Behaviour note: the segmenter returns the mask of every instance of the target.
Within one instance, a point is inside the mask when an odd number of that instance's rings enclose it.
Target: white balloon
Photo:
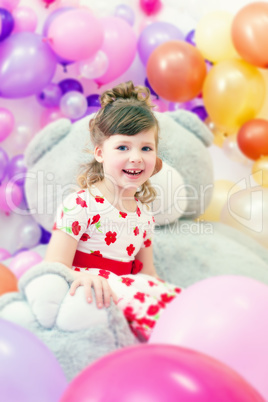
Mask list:
[[[84,95],[81,93],[77,91],[69,91],[62,96],[60,102],[60,108],[62,113],[67,117],[74,120],[80,118],[85,115],[85,114],[87,110],[87,101]]]

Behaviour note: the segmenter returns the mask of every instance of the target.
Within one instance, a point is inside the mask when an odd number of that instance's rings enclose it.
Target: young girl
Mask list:
[[[153,262],[153,250],[152,243],[154,219],[150,212],[148,204],[154,200],[156,193],[150,183],[149,178],[161,169],[162,163],[157,154],[159,125],[152,111],[149,91],[146,87],[136,86],[130,81],[119,85],[101,94],[101,109],[90,122],[91,141],[94,146],[94,159],[87,164],[78,179],[80,190],[69,195],[58,209],[57,215],[45,260],[61,262],[73,270],[74,279],[69,292],[73,296],[78,286],[84,286],[87,301],[92,302],[91,288],[94,287],[97,307],[109,306],[111,297],[123,312],[134,334],[142,341],[148,340],[151,332],[163,309],[173,299],[180,289],[158,278]]]

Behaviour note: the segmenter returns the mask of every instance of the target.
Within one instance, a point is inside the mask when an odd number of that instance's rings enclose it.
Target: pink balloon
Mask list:
[[[9,268],[14,274],[17,278],[19,278],[28,270],[35,265],[41,262],[43,259],[39,254],[33,251],[29,250],[30,251],[23,251],[17,254],[12,260],[9,266]]]
[[[40,122],[41,128],[42,128],[51,123],[57,120],[62,118],[66,118],[66,117],[59,108],[50,108],[46,109],[42,112]]]
[[[165,343],[179,345],[183,347],[187,347],[206,354],[226,364],[235,370],[241,375],[261,393],[265,400],[268,400],[268,384],[267,380],[268,364],[268,349],[267,345],[268,333],[268,322],[267,318],[268,304],[268,286],[250,278],[239,276],[220,276],[210,278],[199,282],[186,289],[179,297],[171,302],[160,318],[152,334],[150,343]]]
[[[8,258],[12,256],[11,255],[9,251],[3,248],[0,248],[0,261],[3,261]]]
[[[17,185],[15,184],[10,181],[7,183],[3,183],[0,187],[0,210],[4,211],[4,212],[8,213],[16,209],[17,206],[21,203],[23,195],[22,192],[21,188]]]
[[[112,81],[124,73],[131,65],[135,57],[137,45],[137,40],[134,31],[130,25],[121,18],[113,17],[107,17],[100,19],[104,30],[104,41],[101,50],[108,56],[109,64],[107,71],[100,77],[96,81],[99,85],[103,85]]]
[[[166,103],[162,100],[158,98],[152,97],[151,102],[152,100],[152,102],[155,106],[153,110],[157,112],[164,112],[168,110],[168,107]]]
[[[103,42],[103,29],[99,21],[90,11],[83,9],[79,10],[70,10],[57,16],[51,23],[48,31],[49,43],[56,54],[66,59],[75,61],[92,57],[100,48]]]
[[[140,6],[143,12],[147,15],[151,15],[156,14],[161,10],[162,6],[161,0],[140,0]]]
[[[0,108],[0,142],[4,140],[10,135],[14,128],[15,122],[13,115],[10,111],[4,108]]]
[[[14,25],[13,34],[14,32],[18,32],[27,31],[34,32],[37,26],[37,16],[33,10],[31,8],[27,7],[19,7],[14,10],[12,14],[14,19]]]
[[[0,8],[3,8],[8,10],[11,11],[15,8],[16,8],[20,1],[21,0],[0,0]]]
[[[263,398],[241,377],[230,368],[207,356],[190,350],[168,345],[139,345],[120,349],[102,358],[90,365],[77,376],[69,385],[59,402],[84,402],[88,401],[107,402],[149,401],[154,402],[166,401],[171,402],[219,402],[264,402]]]

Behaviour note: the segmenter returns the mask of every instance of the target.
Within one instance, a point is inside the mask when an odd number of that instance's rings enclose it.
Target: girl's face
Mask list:
[[[120,134],[111,135],[107,140],[105,140],[102,146],[96,146],[94,154],[97,161],[103,164],[105,179],[111,180],[111,182],[121,188],[135,190],[145,182],[152,174],[154,170],[156,162],[156,144],[155,137],[156,129],[154,127],[145,132],[141,132],[135,135],[131,136]]]

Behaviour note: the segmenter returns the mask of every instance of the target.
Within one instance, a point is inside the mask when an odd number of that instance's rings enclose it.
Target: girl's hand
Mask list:
[[[104,278],[100,276],[96,275],[86,274],[79,273],[76,278],[72,283],[70,290],[70,295],[74,295],[76,290],[80,286],[84,286],[85,290],[86,300],[91,303],[92,297],[91,287],[93,286],[95,291],[96,303],[99,308],[102,308],[103,304],[108,308],[110,304],[110,298],[112,298],[115,304],[117,304],[117,297],[110,287],[108,281]]]

